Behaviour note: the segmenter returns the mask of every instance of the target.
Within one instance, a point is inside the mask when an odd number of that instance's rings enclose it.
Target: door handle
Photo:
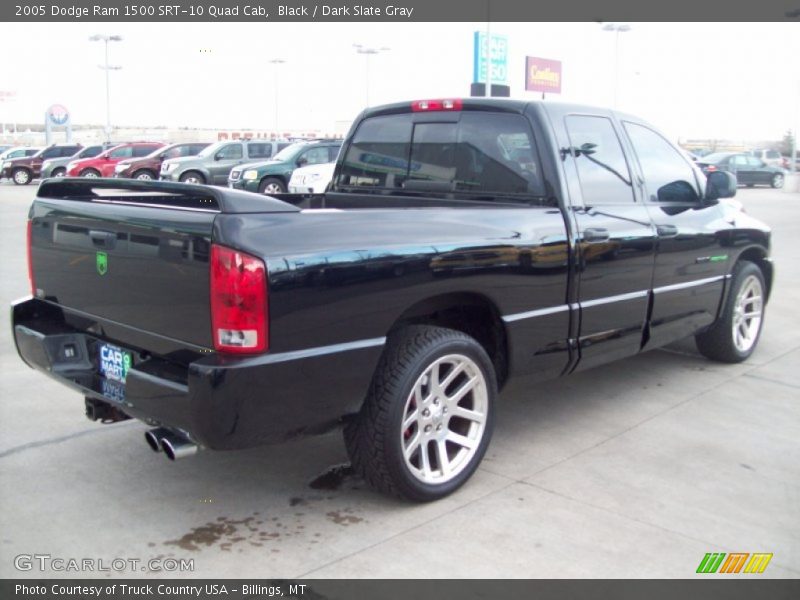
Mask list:
[[[92,241],[93,245],[109,249],[113,249],[116,244],[117,237],[116,233],[98,230],[89,230],[89,236]]]
[[[601,242],[609,240],[610,234],[608,230],[604,228],[587,228],[583,233],[583,237],[584,241],[592,243]]]
[[[656,229],[658,237],[666,238],[669,237],[674,237],[678,235],[678,228],[673,225],[656,225]]]

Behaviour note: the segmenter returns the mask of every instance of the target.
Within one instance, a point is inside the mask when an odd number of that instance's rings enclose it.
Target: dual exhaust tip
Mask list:
[[[173,461],[196,454],[199,447],[185,436],[179,433],[169,429],[161,427],[149,430],[144,434],[146,442],[154,452],[159,452],[163,451],[169,460]]]

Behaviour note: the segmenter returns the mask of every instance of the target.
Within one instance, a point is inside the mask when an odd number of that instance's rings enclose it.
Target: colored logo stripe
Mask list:
[[[720,573],[739,573],[744,565],[750,553],[730,553],[720,569]]]
[[[725,553],[707,553],[701,562],[697,569],[696,573],[716,573],[725,556]]]
[[[773,557],[773,553],[733,553],[727,554],[726,560],[726,553],[706,553],[698,567],[696,572],[705,574],[710,573],[737,574],[741,572],[744,566],[744,573],[758,574],[763,573]]]
[[[773,556],[772,553],[757,553],[753,554],[744,571],[746,573],[763,573]]]

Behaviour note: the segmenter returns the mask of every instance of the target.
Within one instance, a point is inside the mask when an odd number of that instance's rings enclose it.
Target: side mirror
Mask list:
[[[730,198],[736,196],[737,186],[737,179],[733,174],[727,171],[715,171],[708,174],[705,199],[707,201],[714,201],[723,198]]]

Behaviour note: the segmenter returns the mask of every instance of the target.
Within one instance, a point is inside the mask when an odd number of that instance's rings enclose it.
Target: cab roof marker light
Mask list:
[[[421,100],[412,102],[411,107],[413,112],[447,111],[458,111],[463,109],[463,103],[461,99],[437,99],[435,100]]]

